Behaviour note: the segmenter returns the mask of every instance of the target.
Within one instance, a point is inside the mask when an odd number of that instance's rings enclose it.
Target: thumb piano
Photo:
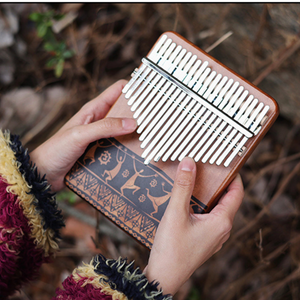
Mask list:
[[[122,94],[106,117],[133,117],[137,119],[138,127],[135,133],[120,137],[100,140],[90,144],[83,156],[78,160],[66,177],[65,182],[69,187],[129,234],[147,247],[151,248],[157,228],[170,199],[178,163],[186,156],[192,157],[197,163],[196,183],[190,203],[190,211],[196,213],[205,213],[212,209],[260,141],[277,118],[279,111],[275,100],[197,47],[174,32],[166,32],[159,38],[141,64],[132,74],[132,78],[124,88]]]

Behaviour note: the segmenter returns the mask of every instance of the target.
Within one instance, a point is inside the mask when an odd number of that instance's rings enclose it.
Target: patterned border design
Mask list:
[[[171,194],[173,183],[172,179],[161,170],[150,164],[145,166],[142,159],[129,149],[113,138],[100,140],[90,144],[83,156],[77,161],[65,179],[67,186],[88,202],[132,236],[150,249],[152,245],[157,228],[169,201]],[[207,206],[194,197],[191,198],[191,207],[195,213],[202,213]]]

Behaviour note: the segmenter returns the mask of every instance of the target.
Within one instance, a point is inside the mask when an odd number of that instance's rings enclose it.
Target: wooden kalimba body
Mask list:
[[[208,212],[216,203],[247,159],[278,116],[278,106],[272,98],[189,42],[174,32],[167,32],[160,37],[146,57],[142,59],[142,64],[133,73],[131,79],[123,89],[123,93],[109,112],[107,117],[133,117],[137,119],[138,125],[137,132],[125,136],[97,141],[91,144],[66,177],[66,184],[105,215],[147,247],[151,248],[157,227],[169,201],[178,164],[185,156],[191,156],[197,163],[196,183],[191,200],[191,211],[198,213]]]

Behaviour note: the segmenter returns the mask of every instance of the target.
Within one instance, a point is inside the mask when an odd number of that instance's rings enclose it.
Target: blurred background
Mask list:
[[[174,298],[178,299],[201,300],[262,299],[300,299],[300,179],[300,54],[300,4],[173,4],[169,3],[121,4],[54,4],[27,4],[0,4],[0,128],[9,129],[20,136],[23,144],[31,150],[55,133],[82,105],[119,79],[129,79],[131,73],[140,63],[140,59],[145,56],[161,33],[172,30],[177,32],[276,99],[279,103],[281,115],[241,171],[246,191],[243,203],[236,217],[231,236],[220,252],[200,267]],[[10,299],[49,299],[55,294],[55,290],[79,263],[89,261],[97,252],[113,258],[122,256],[136,261],[136,265],[143,269],[147,262],[149,251],[113,225],[86,203],[66,189],[56,196],[66,220],[60,252],[54,262],[43,266],[38,278]]]

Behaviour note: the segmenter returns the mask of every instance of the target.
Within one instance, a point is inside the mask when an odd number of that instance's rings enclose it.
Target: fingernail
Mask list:
[[[125,119],[122,119],[122,125],[123,129],[128,130],[133,130],[135,129],[137,125],[136,120],[127,118],[123,118]]]
[[[191,158],[187,157],[182,160],[180,164],[180,168],[181,170],[190,172],[194,169],[195,165],[194,160]]]

